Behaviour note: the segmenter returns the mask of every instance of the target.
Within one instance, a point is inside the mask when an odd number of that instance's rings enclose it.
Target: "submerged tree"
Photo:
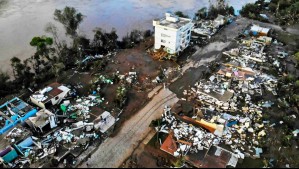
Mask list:
[[[55,51],[58,57],[62,57],[61,56],[63,45],[65,42],[66,41],[61,41],[58,35],[58,30],[56,26],[52,23],[48,23],[45,28],[45,30],[46,32],[51,34],[53,38],[53,42],[56,50]]]
[[[83,20],[83,16],[80,12],[79,14],[75,8],[66,6],[63,10],[60,10],[56,9],[54,13],[54,19],[59,22],[63,24],[66,30],[66,34],[71,36],[73,38],[77,36],[77,30],[80,24]]]
[[[184,14],[182,11],[176,11],[174,14],[178,16],[178,17],[189,18],[189,16]]]
[[[118,47],[117,44],[118,35],[116,33],[116,29],[114,28],[113,27],[110,33],[108,33],[106,32],[100,28],[96,28],[94,31],[94,38],[91,44],[92,47],[97,54],[105,54],[117,48]]]
[[[22,63],[20,59],[18,57],[14,57],[10,59],[12,68],[13,70],[13,74],[15,79],[17,79],[21,76],[23,71],[25,68],[25,67]]]

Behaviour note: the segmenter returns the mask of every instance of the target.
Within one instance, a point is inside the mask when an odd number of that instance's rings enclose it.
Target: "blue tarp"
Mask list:
[[[234,121],[227,123],[227,127],[231,127],[233,125],[237,124],[239,122],[237,121]]]

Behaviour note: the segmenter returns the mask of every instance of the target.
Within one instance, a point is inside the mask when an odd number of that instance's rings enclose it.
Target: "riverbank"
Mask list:
[[[72,6],[85,15],[84,21],[79,29],[79,34],[92,38],[93,34],[92,30],[97,27],[100,27],[108,31],[110,31],[112,27],[116,28],[119,38],[121,38],[134,29],[145,30],[152,28],[152,19],[154,18],[161,17],[165,11],[175,11],[179,10],[191,16],[199,9],[210,4],[205,0],[191,0],[183,2],[176,0],[167,1],[165,0],[160,1],[118,0],[107,1],[101,0],[93,0],[84,2],[76,0],[69,1],[61,0],[52,1],[40,0],[39,1],[33,0],[26,1],[12,0],[1,0],[6,5],[0,6],[0,35],[1,39],[0,44],[0,66],[3,71],[8,71],[9,74],[12,74],[12,70],[10,66],[10,59],[14,56],[16,56],[23,60],[28,58],[34,53],[34,49],[28,44],[34,36],[48,35],[43,31],[48,22],[57,23],[53,19],[53,14],[55,9],[61,9],[67,6]],[[239,9],[248,2],[253,2],[256,0],[243,0],[236,2],[231,2],[235,9]],[[65,39],[64,30],[60,24],[55,24],[59,30],[59,36],[61,39]]]

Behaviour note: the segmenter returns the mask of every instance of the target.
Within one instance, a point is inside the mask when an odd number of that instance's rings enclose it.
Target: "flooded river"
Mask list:
[[[162,17],[166,11],[175,11],[180,10],[191,16],[200,8],[209,5],[209,0],[187,0],[183,1],[179,0],[99,0],[0,0],[0,65],[3,71],[10,70],[9,61],[11,57],[16,56],[23,59],[29,57],[33,54],[34,50],[29,44],[30,40],[35,36],[40,36],[46,34],[44,30],[46,24],[50,22],[55,23],[58,27],[60,32],[61,38],[64,38],[64,31],[62,26],[58,23],[54,21],[53,16],[55,9],[62,9],[66,6],[74,7],[80,12],[85,15],[84,22],[80,25],[79,32],[91,38],[93,33],[92,30],[96,27],[100,27],[109,31],[113,27],[115,27],[119,36],[123,36],[132,29],[138,29],[143,30],[152,28],[152,18]],[[239,9],[245,4],[249,2],[253,2],[256,0],[230,0],[229,3],[237,9]]]

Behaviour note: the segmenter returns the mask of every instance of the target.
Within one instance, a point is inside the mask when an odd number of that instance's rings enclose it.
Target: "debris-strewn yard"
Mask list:
[[[155,135],[146,146],[156,149],[157,155],[151,154],[152,158],[165,155],[164,166],[175,166],[190,165],[198,167],[226,167],[230,166],[237,167],[298,167],[298,161],[296,157],[298,153],[298,124],[296,120],[298,116],[298,103],[296,93],[290,90],[298,91],[298,75],[294,55],[297,43],[290,39],[296,39],[295,35],[282,36],[281,30],[273,29],[265,35],[254,36],[250,32],[250,27],[244,25],[235,40],[238,44],[231,44],[220,53],[210,54],[215,64],[211,64],[207,67],[199,65],[206,59],[201,55],[197,54],[199,50],[190,58],[196,60],[191,64],[194,68],[187,71],[169,87],[183,100],[174,107],[165,110],[162,118],[152,122],[155,129],[160,136]],[[141,161],[133,160],[135,166],[141,165]],[[132,157],[141,158],[140,153],[136,152]],[[172,163],[167,159],[172,159],[176,156],[176,162]],[[150,150],[144,149],[143,154],[150,154]],[[225,28],[220,34],[224,36],[226,32]],[[217,42],[217,34],[213,39]],[[217,160],[217,166],[214,165]]]

